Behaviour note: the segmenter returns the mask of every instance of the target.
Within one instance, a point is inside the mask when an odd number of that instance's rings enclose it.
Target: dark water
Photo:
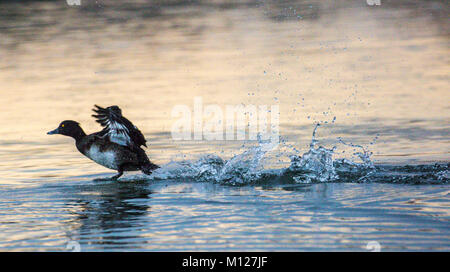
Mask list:
[[[67,251],[72,242],[78,243],[82,251],[198,250],[343,251],[367,251],[368,242],[379,242],[382,251],[450,251],[449,154],[449,42],[448,3],[444,1],[383,1],[380,7],[367,6],[366,1],[216,1],[168,1],[163,4],[152,1],[82,1],[81,6],[68,6],[65,1],[0,1],[0,103],[2,110],[0,137],[0,249],[7,251]],[[150,176],[137,173],[128,173],[118,182],[93,182],[94,178],[114,175],[111,171],[91,162],[78,153],[71,138],[45,135],[65,119],[77,120],[87,132],[99,131],[99,127],[90,116],[93,104],[120,106],[127,117],[142,130],[150,144],[146,151],[151,159],[163,167]],[[223,109],[230,104],[279,105],[281,145],[268,151],[262,141],[175,141],[171,135],[172,124],[176,121],[171,112],[176,105],[193,106],[195,97],[201,97],[204,105],[216,105]]]
[[[449,216],[448,185],[403,186],[388,184],[340,184],[332,183],[299,185],[291,184],[272,186],[261,185],[257,186],[231,187],[208,183],[169,181],[153,182],[97,184],[85,179],[54,184],[46,184],[30,189],[1,189],[2,199],[2,250],[40,250],[65,251],[68,241],[78,241],[83,251],[135,250],[206,251],[240,250],[251,251],[256,250],[285,251],[312,250],[316,251],[337,250],[366,251],[366,244],[371,241],[379,241],[382,251],[425,250],[449,250],[448,220]]]

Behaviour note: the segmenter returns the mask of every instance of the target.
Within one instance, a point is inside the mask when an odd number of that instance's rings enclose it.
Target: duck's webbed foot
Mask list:
[[[99,178],[93,180],[95,181],[110,181],[110,180],[114,181],[118,179],[119,177],[123,175],[123,170],[121,169],[117,170],[120,172],[116,175],[112,177],[106,178]]]

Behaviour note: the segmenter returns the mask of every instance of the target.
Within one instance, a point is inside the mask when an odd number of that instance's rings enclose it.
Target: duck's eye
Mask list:
[[[61,127],[64,127],[66,125],[62,124]]]

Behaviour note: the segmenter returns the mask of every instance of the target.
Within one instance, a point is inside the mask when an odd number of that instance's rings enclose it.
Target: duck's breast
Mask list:
[[[103,149],[99,148],[99,146],[95,144],[92,144],[86,151],[86,156],[97,163],[108,168],[117,170],[118,168],[117,161],[117,156],[116,152],[113,151],[115,150],[107,149]]]

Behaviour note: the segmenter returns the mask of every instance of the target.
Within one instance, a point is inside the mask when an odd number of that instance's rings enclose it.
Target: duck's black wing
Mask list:
[[[122,116],[121,109],[117,106],[112,106],[105,108],[95,105],[96,108],[92,110],[98,114],[92,116],[96,118],[96,122],[101,123],[99,124],[105,128],[96,135],[103,136],[107,135],[110,141],[124,146],[135,147],[146,146],[146,141],[143,135],[137,127],[132,124],[129,120]]]

